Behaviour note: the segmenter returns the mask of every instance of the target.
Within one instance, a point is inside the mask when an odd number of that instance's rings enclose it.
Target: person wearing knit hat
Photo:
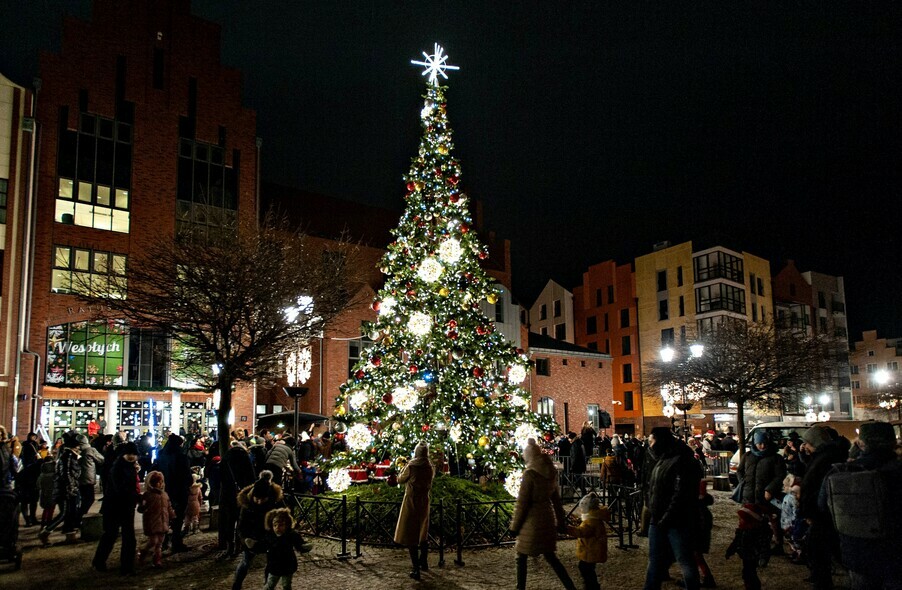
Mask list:
[[[135,571],[136,538],[134,524],[135,510],[141,496],[138,478],[138,457],[136,444],[130,442],[120,445],[121,449],[107,476],[101,510],[103,517],[103,534],[99,542],[92,561],[92,566],[99,571],[107,571],[106,562],[121,531],[120,573],[124,575],[134,575]]]
[[[420,580],[420,570],[428,570],[428,536],[431,489],[435,470],[429,458],[429,446],[421,441],[415,448],[413,459],[408,462],[398,476],[398,484],[405,484],[405,490],[394,534],[394,542],[408,548],[412,566],[410,578]]]
[[[576,537],[577,543],[576,554],[579,561],[578,568],[583,579],[585,589],[590,590],[600,590],[596,569],[596,564],[606,562],[608,557],[607,535],[604,523],[610,520],[610,512],[607,506],[602,506],[597,495],[593,493],[589,493],[580,500],[577,510],[581,517],[582,521],[578,527],[568,526],[567,531],[569,535]]]
[[[864,422],[859,428],[859,435],[858,439],[863,450],[870,452],[885,448],[893,449],[897,445],[897,441],[894,429],[892,425],[886,422],[873,421],[875,422]]]
[[[265,551],[265,544],[262,542],[266,535],[265,520],[266,514],[273,509],[285,507],[282,488],[277,484],[273,483],[273,473],[268,470],[262,470],[258,480],[240,491],[237,498],[237,503],[240,508],[238,524],[238,534],[244,548],[241,561],[237,567],[232,587],[235,590],[240,590],[246,577],[251,564],[256,554]]]
[[[517,590],[525,590],[527,575],[527,557],[543,555],[567,590],[575,590],[575,585],[556,554],[556,544],[557,532],[565,529],[566,521],[557,483],[557,471],[549,457],[542,452],[535,439],[529,438],[523,452],[526,468],[522,475],[521,483],[510,527],[510,535],[516,538],[515,549],[517,556],[516,566],[517,572]]]
[[[811,452],[828,443],[834,439],[829,432],[828,427],[820,425],[816,425],[807,429],[802,436],[803,443],[810,447],[809,452]]]
[[[649,436],[649,453],[655,463],[649,478],[648,505],[650,513],[648,563],[644,589],[649,590],[660,590],[668,566],[674,559],[679,562],[686,588],[690,590],[698,590],[700,582],[698,570],[694,558],[694,544],[697,510],[697,493],[702,474],[701,465],[687,445],[675,438],[668,427],[655,427]]]

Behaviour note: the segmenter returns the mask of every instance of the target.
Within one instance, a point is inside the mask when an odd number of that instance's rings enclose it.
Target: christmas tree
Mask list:
[[[333,465],[350,465],[408,457],[419,440],[444,451],[446,457],[465,458],[495,474],[514,474],[522,465],[520,452],[530,436],[539,439],[545,424],[530,408],[529,394],[521,386],[528,374],[528,357],[499,334],[479,306],[483,301],[494,305],[499,295],[478,262],[489,255],[473,231],[466,196],[460,189],[461,169],[452,153],[453,145],[446,109],[445,88],[438,83],[450,67],[438,44],[433,55],[416,64],[425,66],[429,78],[421,119],[424,134],[406,179],[406,209],[380,266],[387,279],[372,304],[378,320],[365,324],[362,332],[374,342],[361,358],[337,399],[335,413],[349,450],[333,456]],[[341,490],[350,482],[344,469],[330,474],[330,487]]]

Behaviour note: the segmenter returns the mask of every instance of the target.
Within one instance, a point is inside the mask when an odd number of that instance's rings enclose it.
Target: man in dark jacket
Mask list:
[[[674,438],[670,428],[658,427],[653,429],[649,439],[649,451],[656,461],[649,480],[649,510],[650,514],[649,539],[649,557],[644,590],[660,590],[663,579],[672,556],[680,563],[686,590],[698,590],[700,582],[694,556],[699,483],[703,475],[701,466],[687,445]]]
[[[737,470],[737,475],[743,486],[741,504],[759,504],[766,505],[782,491],[783,481],[786,474],[786,469],[784,461],[777,453],[774,443],[768,439],[767,434],[762,430],[756,430],[753,437],[754,448],[745,454]]]
[[[224,550],[224,557],[236,556],[239,548],[236,544],[236,525],[238,517],[238,507],[237,500],[238,492],[253,483],[256,477],[248,452],[243,443],[239,441],[232,441],[220,465],[220,478],[221,486],[219,500],[220,512],[219,535],[219,547]]]
[[[828,511],[828,482],[834,474],[845,472],[878,471],[886,485],[888,496],[883,506],[887,511],[880,514],[880,520],[886,523],[889,536],[879,539],[866,539],[844,534],[838,530],[843,565],[849,570],[851,581],[851,590],[875,590],[895,588],[902,588],[902,563],[899,559],[898,549],[902,544],[902,514],[898,509],[902,504],[902,463],[895,451],[896,439],[892,425],[884,422],[869,422],[861,425],[856,443],[861,451],[856,461],[834,464],[822,485],[819,497],[819,508],[823,511]],[[881,506],[880,502],[874,502],[875,507]]]
[[[92,561],[92,566],[99,571],[107,571],[106,563],[121,528],[122,538],[120,557],[120,574],[131,575],[135,574],[134,561],[136,550],[136,541],[134,524],[136,507],[140,499],[138,475],[138,451],[135,443],[129,442],[118,446],[119,457],[114,461],[104,488],[104,496],[101,507],[103,518],[103,533]]]
[[[183,439],[178,435],[171,433],[158,458],[158,468],[163,473],[167,492],[177,516],[172,522],[172,530],[171,545],[173,553],[191,550],[188,546],[184,544],[182,530],[190,487],[194,483],[188,458],[182,449]]]
[[[586,457],[582,441],[576,434],[571,432],[570,435],[570,456],[569,467],[571,480],[574,486],[579,486],[582,496],[586,495],[585,479],[584,474],[586,470]]]
[[[238,529],[239,537],[244,549],[242,559],[237,568],[232,586],[232,590],[240,590],[255,555],[265,551],[265,516],[271,510],[284,507],[283,494],[281,487],[273,482],[273,473],[264,469],[257,481],[241,490],[238,495],[237,502],[241,510],[239,518]]]
[[[33,526],[38,524],[37,513],[38,492],[37,487],[37,479],[40,474],[40,458],[38,454],[39,445],[37,433],[29,432],[26,439],[23,443],[21,455],[22,470],[16,476],[16,488],[18,492],[22,511],[25,521],[25,526]]]
[[[829,512],[820,508],[818,501],[819,494],[824,481],[833,464],[847,461],[850,443],[833,429],[822,425],[816,425],[806,430],[802,437],[804,449],[811,454],[802,483],[797,516],[804,519],[809,525],[807,547],[808,565],[811,575],[810,579],[815,590],[829,590],[833,589],[832,576],[832,557],[839,554],[839,542]]]
[[[283,476],[287,470],[291,472],[290,477],[297,477],[300,471],[293,448],[294,438],[288,437],[275,443],[267,455],[263,469],[271,471],[274,475],[275,481],[281,483],[283,482]]]
[[[79,446],[76,432],[71,430],[63,434],[63,445],[56,463],[56,467],[53,490],[54,501],[61,511],[59,515],[39,533],[39,540],[46,546],[49,542],[50,533],[62,522],[62,531],[66,536],[65,542],[69,544],[77,542],[77,534],[81,519],[79,484],[81,473]]]

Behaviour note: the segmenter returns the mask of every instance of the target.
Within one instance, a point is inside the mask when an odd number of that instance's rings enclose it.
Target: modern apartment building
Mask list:
[[[529,331],[573,344],[574,340],[574,327],[573,294],[555,281],[550,279],[532,306],[529,310]]]
[[[877,330],[863,331],[861,340],[854,342],[854,347],[849,359],[855,416],[860,419],[871,418],[885,420],[889,417],[895,418],[895,413],[888,416],[887,412],[878,406],[878,396],[885,388],[902,386],[902,373],[899,368],[902,364],[902,338],[878,338]],[[880,383],[876,377],[880,371],[886,371],[887,383]]]
[[[835,341],[834,360],[830,370],[825,373],[820,384],[813,389],[810,396],[812,403],[810,407],[803,404],[797,408],[786,408],[786,414],[804,414],[810,411],[826,411],[839,420],[853,418],[852,391],[849,370],[849,343],[843,278],[814,272],[799,272],[793,261],[789,260],[781,271],[775,275],[773,280],[774,302],[777,326],[786,329],[803,330],[807,333],[827,336]]]
[[[23,262],[34,269],[26,283],[28,332],[20,350],[33,352],[22,357],[18,412],[20,433],[41,425],[51,438],[66,428],[83,429],[92,416],[104,421],[108,432],[208,426],[214,402],[212,392],[190,391],[172,380],[166,354],[168,336],[125,325],[118,317],[103,317],[104,310],[86,308],[76,297],[73,277],[85,277],[108,288],[112,296],[127,294],[129,259],[159,240],[173,240],[177,230],[190,229],[197,235],[227,236],[240,220],[256,220],[259,159],[255,113],[241,105],[241,74],[220,64],[220,27],[193,16],[185,0],[95,0],[91,21],[66,18],[59,53],[41,55],[35,119],[40,140],[33,200],[27,213],[36,216],[32,250]],[[235,393],[234,426],[253,428],[253,389],[245,384]]]
[[[579,346],[606,354],[611,355],[612,395],[612,406],[610,411],[614,415],[617,432],[634,434],[642,431],[643,401],[639,376],[639,333],[637,319],[635,276],[631,263],[620,265],[610,260],[589,267],[583,275],[582,284],[573,289],[575,343]]]
[[[640,362],[645,363],[658,358],[662,348],[681,343],[691,343],[725,321],[758,322],[773,314],[769,261],[746,252],[739,252],[720,246],[695,250],[691,241],[673,245],[666,242],[657,245],[652,253],[635,258],[635,280],[637,301]],[[695,430],[735,426],[735,408],[710,406],[703,401],[690,410],[692,414],[704,414],[704,418],[692,419]],[[643,400],[645,432],[658,425],[670,426],[670,422],[662,413],[663,399],[646,390]],[[756,416],[747,411],[747,419],[756,420]],[[641,381],[641,375],[632,377]]]

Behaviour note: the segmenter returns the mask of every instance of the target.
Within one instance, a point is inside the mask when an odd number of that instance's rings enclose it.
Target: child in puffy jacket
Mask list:
[[[571,526],[567,527],[568,534],[577,538],[576,554],[579,561],[578,568],[582,577],[586,590],[601,590],[596,571],[596,564],[606,562],[608,557],[607,546],[607,535],[605,522],[610,520],[610,512],[608,508],[600,505],[599,497],[594,493],[589,493],[580,500],[578,508],[581,514],[582,522],[578,527]]]
[[[145,482],[145,490],[142,495],[138,511],[142,513],[142,522],[145,535],[147,539],[140,549],[139,556],[139,564],[143,565],[148,553],[153,553],[153,567],[160,567],[162,563],[162,546],[164,538],[170,528],[170,522],[176,515],[168,495],[165,491],[164,475],[158,471],[153,471],[147,474]]]
[[[53,488],[55,473],[56,463],[52,456],[49,456],[42,461],[40,469],[40,473],[37,480],[37,485],[39,492],[39,502],[43,511],[41,521],[42,528],[46,527],[53,519],[55,508],[55,503],[53,497]]]
[[[194,482],[189,489],[188,497],[185,515],[185,533],[193,532],[197,532],[199,528],[199,520],[201,507],[203,500],[202,486],[199,475],[193,474]]]

